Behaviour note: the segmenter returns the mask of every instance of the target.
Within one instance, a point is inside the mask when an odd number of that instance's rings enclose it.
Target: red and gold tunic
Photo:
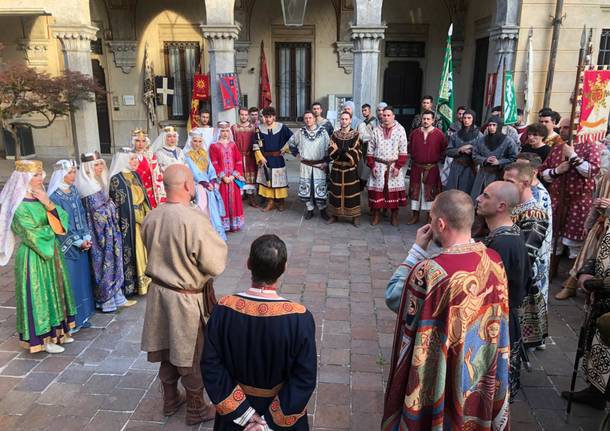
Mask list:
[[[245,127],[240,124],[236,124],[231,127],[235,143],[241,154],[242,160],[244,178],[245,178],[247,185],[256,186],[256,178],[258,169],[252,147],[254,142],[255,127],[248,123]]]
[[[382,426],[382,431],[467,430],[489,431],[509,429],[508,361],[510,353],[508,319],[509,312],[507,278],[500,256],[480,243],[471,243],[443,249],[441,253],[420,262],[411,269],[402,294],[395,334],[390,372],[387,385]]]
[[[145,188],[152,208],[156,208],[158,204],[165,202],[165,192],[163,182],[163,177],[160,171],[157,160],[156,155],[150,152],[138,153],[139,164],[136,171],[139,175]]]

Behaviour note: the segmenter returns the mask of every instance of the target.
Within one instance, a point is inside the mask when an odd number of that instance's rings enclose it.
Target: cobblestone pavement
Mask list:
[[[274,232],[285,240],[289,249],[289,265],[281,287],[282,295],[305,304],[314,314],[317,326],[319,372],[317,389],[309,405],[310,421],[314,430],[379,430],[385,378],[388,372],[395,317],[384,305],[384,288],[394,269],[403,259],[414,238],[416,228],[402,224],[398,230],[385,222],[372,228],[365,213],[360,229],[341,223],[328,227],[317,217],[309,221],[302,219],[303,207],[294,199],[295,187],[292,187],[288,208],[284,213],[265,213],[248,208],[246,214],[247,228],[243,232],[230,235],[230,260],[225,272],[216,283],[218,296],[248,288],[250,278],[245,265],[250,242],[262,233]],[[20,349],[14,335],[15,321],[14,277],[12,264],[0,270],[0,430],[171,430],[190,429],[184,425],[184,408],[169,420],[161,414],[161,394],[156,376],[157,365],[148,363],[139,346],[145,303],[143,297],[135,307],[112,314],[96,314],[92,320],[93,328],[81,330],[62,355],[30,354]],[[564,422],[565,403],[558,394],[569,385],[581,316],[582,298],[561,302],[551,300],[550,335],[547,350],[531,355],[532,371],[522,373],[523,390],[512,408],[512,428],[520,431],[539,430],[596,430],[603,413],[576,404],[569,425]],[[212,422],[200,426],[201,431],[211,429]],[[404,223],[408,213],[403,211],[400,218]],[[585,382],[579,380],[579,389]]]

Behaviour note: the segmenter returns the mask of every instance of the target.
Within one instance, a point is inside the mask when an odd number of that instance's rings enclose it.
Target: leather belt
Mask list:
[[[388,161],[380,159],[375,157],[375,159],[374,157],[375,162],[381,163],[386,165],[389,166],[394,163],[398,161],[396,160],[390,160]]]
[[[282,156],[282,152],[280,151],[272,151],[268,152],[264,152],[264,156],[267,157],[280,157]]]
[[[284,385],[283,382],[270,389],[258,388],[246,385],[242,383],[238,383],[241,388],[246,395],[264,398],[272,398],[276,396]]]
[[[318,165],[324,163],[324,160],[303,160],[303,158],[300,162],[305,165],[310,166]]]
[[[414,166],[425,170],[428,171],[438,165],[436,163],[422,164],[414,162],[413,163]]]
[[[151,279],[151,282],[163,288],[171,290],[182,294],[193,295],[198,294],[202,294],[204,290],[205,289],[187,289],[179,288],[172,286],[170,286],[156,279]]]

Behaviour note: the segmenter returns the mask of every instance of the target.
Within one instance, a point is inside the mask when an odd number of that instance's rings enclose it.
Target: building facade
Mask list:
[[[407,122],[418,112],[421,95],[437,95],[448,28],[453,22],[454,104],[471,106],[482,116],[487,112],[483,105],[487,73],[495,71],[502,56],[515,74],[519,104],[523,102],[528,36],[531,29],[534,51],[534,112],[542,106],[549,62],[555,0],[363,0],[172,0],[77,0],[31,1],[0,0],[0,62],[23,62],[54,75],[68,68],[94,76],[109,92],[95,102],[86,103],[70,118],[61,118],[49,129],[32,131],[35,151],[39,157],[63,156],[98,149],[107,154],[129,143],[132,128],[149,128],[152,139],[160,126],[171,123],[184,130],[189,110],[193,73],[200,67],[203,72],[210,72],[213,89],[210,105],[215,120],[236,120],[236,110],[222,111],[216,77],[217,73],[238,72],[243,100],[249,106],[258,105],[259,59],[263,41],[275,107],[281,120],[294,125],[314,100],[332,109],[348,97],[358,105],[386,101],[397,108],[399,121]],[[592,27],[593,59],[610,64],[610,0],[565,0],[550,105],[562,114],[568,116],[582,26]],[[142,95],[145,49],[153,64],[155,74],[174,77],[175,93],[172,105],[157,106],[158,125],[149,125]],[[286,26],[283,11],[298,11],[301,3],[307,3],[302,26]]]

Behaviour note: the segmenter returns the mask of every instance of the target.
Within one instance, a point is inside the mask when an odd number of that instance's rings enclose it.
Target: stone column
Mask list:
[[[236,122],[236,109],[223,110],[220,89],[218,81],[218,74],[235,72],[235,58],[234,45],[241,27],[237,24],[224,24],[222,25],[200,25],[203,35],[207,39],[208,43],[210,78],[212,110],[214,122],[221,121]]]
[[[355,107],[355,114],[359,116],[361,104],[367,103],[374,107],[379,102],[378,89],[378,74],[380,49],[380,41],[384,38],[385,25],[351,25],[351,37],[353,41],[353,85],[352,94]]]
[[[89,25],[53,25],[52,30],[53,34],[60,39],[64,55],[64,61],[66,69],[79,72],[92,77],[91,53],[90,42],[96,39],[97,28]],[[72,116],[72,128],[75,142],[76,158],[81,153],[99,151],[100,147],[96,105],[95,101],[85,101],[80,104],[79,108]]]
[[[495,52],[494,72],[499,61],[504,57],[507,70],[514,70],[515,61],[519,31],[519,25],[514,25],[506,24],[504,25],[500,25],[495,27],[490,30],[490,39],[495,42],[496,47]]]

